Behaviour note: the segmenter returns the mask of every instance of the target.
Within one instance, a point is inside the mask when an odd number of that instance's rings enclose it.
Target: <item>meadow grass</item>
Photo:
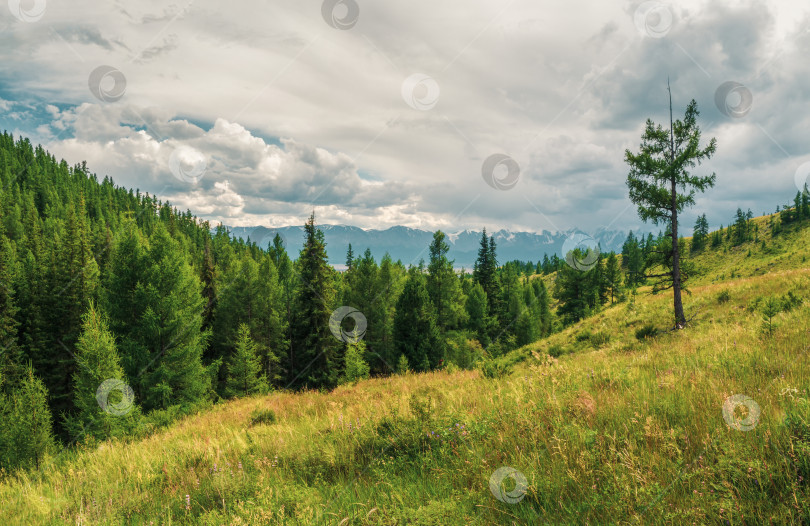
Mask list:
[[[477,371],[436,372],[371,379],[330,392],[278,393],[220,404],[140,440],[87,444],[48,460],[39,471],[7,475],[0,484],[1,517],[5,524],[335,524],[340,525],[577,524],[810,524],[810,269],[801,268],[810,229],[786,233],[780,253],[758,253],[762,245],[720,250],[696,257],[706,273],[695,281],[685,301],[689,328],[671,333],[671,294],[639,295],[635,301],[617,304],[557,334],[511,353],[506,359],[516,363],[504,377],[486,378]],[[520,470],[528,480],[524,496],[513,505],[496,499],[488,487],[491,474],[504,465]],[[724,400],[738,393],[752,398],[762,411],[757,421],[738,406],[733,421],[756,424],[746,432],[729,425],[723,415]],[[785,297],[789,291],[806,301],[776,315],[772,332],[763,329],[761,307],[764,297]]]

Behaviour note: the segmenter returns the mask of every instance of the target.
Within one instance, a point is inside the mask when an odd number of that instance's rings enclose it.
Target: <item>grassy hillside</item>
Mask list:
[[[641,295],[506,357],[516,363],[507,375],[489,380],[476,371],[441,372],[374,379],[327,393],[281,393],[222,404],[141,441],[94,444],[48,461],[39,472],[8,477],[0,484],[0,516],[5,524],[416,524],[810,524],[810,264],[810,230],[785,230],[774,242],[765,231],[767,219],[760,219],[759,243],[708,251],[694,259],[703,274],[692,281],[692,296],[684,298],[691,325],[680,333],[662,330],[670,325],[671,294]],[[528,485],[521,501],[511,504],[496,499],[488,486],[491,474],[505,465],[524,473]],[[724,418],[724,401],[735,393],[750,396],[762,410],[758,418],[739,407]],[[763,309],[770,297],[778,308],[769,331],[763,324]],[[737,430],[726,422],[748,424]]]

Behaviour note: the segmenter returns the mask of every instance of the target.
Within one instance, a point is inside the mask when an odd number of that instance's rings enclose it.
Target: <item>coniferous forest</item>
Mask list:
[[[223,399],[278,390],[327,389],[359,379],[408,371],[482,368],[484,375],[498,375],[493,359],[560,330],[608,305],[626,300],[646,280],[645,271],[655,263],[656,246],[667,241],[667,234],[628,235],[620,255],[577,249],[563,257],[545,255],[539,262],[498,262],[496,241],[483,232],[473,273],[454,271],[446,235],[438,230],[426,252],[429,260],[408,264],[385,257],[376,262],[368,250],[357,256],[349,245],[344,273],[326,264],[326,246],[312,214],[306,222],[303,245],[287,247],[278,235],[267,247],[232,237],[224,227],[212,225],[147,194],[116,186],[109,176],[101,180],[84,165],[69,166],[23,138],[0,135],[0,346],[0,417],[5,422],[0,435],[0,468],[7,470],[37,465],[42,456],[86,440],[140,436]],[[726,242],[757,241],[751,213],[739,210],[733,225],[710,234],[705,214],[697,219],[690,251],[696,253]],[[781,210],[777,224],[810,219],[810,195],[806,191]],[[343,305],[360,314],[335,320],[333,313]],[[777,234],[781,224],[770,225]]]

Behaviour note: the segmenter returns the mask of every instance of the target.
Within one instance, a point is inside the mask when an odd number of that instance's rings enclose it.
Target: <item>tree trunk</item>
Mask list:
[[[681,293],[681,284],[680,257],[678,239],[676,172],[671,173],[671,224],[672,246],[672,270],[674,301],[675,329],[682,329],[685,325],[685,319],[682,302]],[[671,160],[670,168],[674,170],[674,158],[675,154],[674,139],[674,130],[672,112],[672,102],[671,91],[668,78],[668,88],[670,103],[670,162]]]
[[[676,184],[673,176],[671,188],[672,194],[671,228],[672,240],[672,258],[673,256],[672,268],[674,301],[675,329],[682,329],[685,324],[685,317],[683,309],[681,294],[681,283],[680,260],[678,237],[678,230],[676,200]]]

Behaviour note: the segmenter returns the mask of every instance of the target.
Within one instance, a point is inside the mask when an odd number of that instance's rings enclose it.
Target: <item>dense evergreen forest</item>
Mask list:
[[[36,466],[42,455],[76,443],[111,437],[138,436],[221,399],[281,389],[327,389],[368,376],[446,368],[470,368],[546,336],[593,313],[603,305],[625,300],[629,292],[645,283],[645,271],[656,264],[656,246],[667,239],[665,234],[637,238],[631,231],[620,255],[576,250],[561,259],[555,255],[538,262],[498,262],[496,242],[484,230],[473,274],[455,272],[446,235],[437,230],[424,261],[408,266],[387,256],[377,263],[368,250],[357,257],[348,246],[345,273],[328,266],[324,238],[310,215],[302,247],[286,247],[278,235],[266,248],[231,236],[229,232],[146,194],[116,186],[108,176],[100,181],[84,164],[71,166],[28,142],[6,133],[0,136],[0,414],[0,470]],[[734,225],[710,234],[704,214],[696,222],[691,251],[707,250],[728,239],[735,243],[757,239],[749,214],[739,210]],[[806,191],[782,209],[776,223],[810,218],[810,196]],[[340,306],[351,306],[366,322],[351,316],[335,321],[333,314]]]

